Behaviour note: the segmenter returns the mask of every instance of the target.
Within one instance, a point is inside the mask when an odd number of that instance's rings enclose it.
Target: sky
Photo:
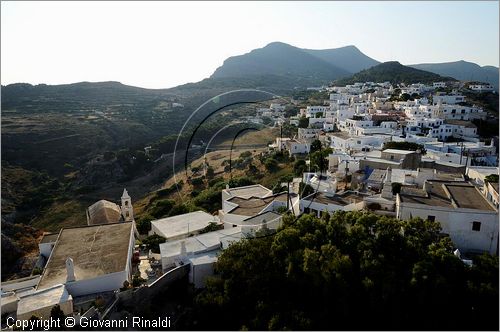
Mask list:
[[[499,65],[499,1],[388,2],[114,2],[9,2],[1,1],[1,85],[19,82],[35,84],[63,84],[84,81],[118,81],[125,84],[149,88],[166,88],[190,82],[196,82],[210,76],[228,57],[243,54],[278,40],[302,48],[323,49],[354,45],[367,55],[381,62],[396,60],[408,64],[464,60],[483,65]]]

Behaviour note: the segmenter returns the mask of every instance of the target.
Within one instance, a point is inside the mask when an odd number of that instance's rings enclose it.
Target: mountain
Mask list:
[[[351,45],[343,47],[332,49],[319,50],[303,49],[306,52],[331,64],[335,66],[339,67],[352,73],[355,73],[381,63],[369,57],[360,51],[357,47]]]
[[[431,63],[408,65],[411,67],[418,69],[424,70],[441,75],[453,77],[458,80],[488,82],[498,89],[499,85],[499,68],[492,66],[480,66],[474,63],[469,62],[463,61],[440,63]]]
[[[351,72],[335,65],[330,62],[299,48],[280,42],[275,42],[245,54],[231,57],[225,60],[222,66],[216,69],[211,78],[247,78],[271,76],[275,78],[282,77],[292,82],[299,82],[301,86],[314,85],[319,85],[327,83],[338,78],[348,76]]]
[[[443,77],[437,74],[405,66],[396,61],[389,61],[391,62],[386,62],[361,71],[349,77],[337,80],[334,84],[339,85],[352,84],[356,82],[383,82],[388,81],[392,83],[429,83],[437,81],[449,81],[454,79],[450,77]]]

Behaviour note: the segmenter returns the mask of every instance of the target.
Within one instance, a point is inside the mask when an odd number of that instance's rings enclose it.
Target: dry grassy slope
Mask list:
[[[292,172],[292,165],[280,165],[281,169],[275,173],[269,173],[259,161],[256,157],[262,152],[266,151],[268,147],[256,148],[238,148],[239,145],[256,144],[261,144],[265,145],[279,135],[279,128],[267,128],[257,132],[254,131],[248,132],[235,140],[232,156],[233,160],[237,159],[241,153],[248,151],[252,152],[254,159],[253,163],[260,171],[263,176],[258,182],[265,186],[270,187],[282,176]],[[180,188],[179,192],[175,192],[166,197],[177,202],[187,202],[191,197],[190,195],[194,188],[187,182],[188,178],[203,176],[202,172],[194,174],[189,169],[187,173],[183,171],[177,173],[165,182],[162,188],[168,188],[178,182],[182,181],[185,184]],[[223,161],[229,159],[230,150],[218,150],[207,153],[207,155],[199,158],[191,163],[191,167],[197,167],[203,165],[205,158],[210,166],[214,168],[215,173],[215,177],[221,177],[225,180],[230,180],[231,174],[224,171]],[[146,209],[149,203],[154,197],[155,193],[152,192],[140,200],[134,203],[135,216],[140,216]],[[232,177],[238,177],[247,176],[246,170],[233,170]],[[232,144],[232,139],[220,144],[225,146]]]
[[[63,203],[57,202],[53,204],[42,214],[32,222],[32,225],[37,228],[47,231],[54,232],[58,231],[62,228],[80,226],[86,225],[87,222],[85,212],[87,206],[80,202],[75,200],[71,200]]]

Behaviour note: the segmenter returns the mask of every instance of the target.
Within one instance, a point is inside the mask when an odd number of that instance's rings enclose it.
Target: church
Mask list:
[[[100,200],[95,203],[87,208],[86,212],[87,220],[87,224],[90,226],[95,225],[134,221],[134,216],[131,198],[128,193],[126,189],[124,189],[121,199],[121,206],[117,205],[116,203],[105,200]]]

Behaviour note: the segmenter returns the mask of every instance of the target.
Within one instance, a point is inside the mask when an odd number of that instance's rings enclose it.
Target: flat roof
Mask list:
[[[356,194],[352,192],[348,192],[332,196],[328,196],[321,192],[317,192],[310,195],[303,199],[304,200],[314,202],[318,202],[324,204],[332,204],[336,205],[345,206],[353,203],[357,203],[363,201],[363,198]]]
[[[66,270],[66,259],[69,257],[73,258],[76,281],[81,280],[94,278],[98,276],[126,270],[127,262],[132,233],[132,222],[121,222],[123,223],[107,224],[62,229],[60,235],[50,256],[39,283],[37,289],[47,288],[57,284],[62,284],[66,282],[67,273]]]
[[[327,135],[337,137],[339,138],[346,139],[350,138],[350,136],[348,132],[341,131],[339,132],[330,133]]]
[[[482,194],[478,191],[476,187],[471,185],[457,184],[450,183],[445,185],[451,196],[454,200],[459,208],[465,208],[483,210],[489,210],[496,211],[486,200]]]
[[[445,124],[455,125],[462,126],[470,128],[478,128],[472,122],[463,120],[451,119],[445,119]]]
[[[451,208],[461,208],[474,209],[486,211],[497,211],[494,207],[489,204],[485,198],[474,186],[467,182],[461,181],[452,181],[430,180],[425,184],[429,184],[430,190],[426,191],[424,189],[410,188],[403,186],[399,195],[402,202],[407,203],[420,204],[432,206],[437,206]],[[455,202],[456,206],[452,203]]]
[[[58,304],[64,303],[68,301],[72,300],[72,298],[63,284],[58,284],[46,289],[40,290],[21,296],[18,304],[17,311],[17,316],[28,313],[44,308],[51,307]],[[42,318],[46,319],[49,317],[44,317]]]
[[[260,213],[263,209],[274,201],[277,200],[277,201],[286,202],[287,198],[287,193],[280,193],[272,196],[264,197],[265,198],[253,197],[246,198],[238,197],[233,197],[228,200],[232,203],[239,205],[231,210],[230,213],[239,215],[248,216],[253,216]],[[296,194],[290,193],[290,197],[295,197]]]
[[[173,257],[181,255],[181,247],[183,241],[186,248],[186,252],[195,254],[219,249],[220,247],[221,239],[225,237],[233,237],[239,238],[239,233],[241,233],[241,227],[233,227],[225,229],[210,232],[191,237],[184,239],[167,242],[160,244],[160,252],[162,257]]]
[[[264,223],[268,223],[273,222],[280,221],[282,217],[281,215],[275,212],[271,211],[267,211],[239,222],[235,223],[244,226],[260,226]]]
[[[151,223],[167,239],[186,234],[199,231],[205,228],[212,222],[219,224],[221,223],[217,216],[213,216],[203,211],[197,211],[171,217],[151,221]]]
[[[232,196],[236,196],[246,198],[254,196],[257,197],[264,197],[269,195],[272,194],[272,190],[269,189],[259,184],[255,184],[255,185],[244,186],[240,187],[225,189],[226,192]]]
[[[381,152],[383,152],[397,154],[409,154],[416,153],[416,151],[409,150],[391,149],[386,149]]]
[[[198,255],[191,257],[188,259],[193,266],[214,263],[218,260],[217,252],[209,252],[204,254]]]
[[[57,239],[59,235],[59,233],[46,233],[48,234],[44,234],[40,242],[40,244],[45,243],[51,243],[56,242]]]

